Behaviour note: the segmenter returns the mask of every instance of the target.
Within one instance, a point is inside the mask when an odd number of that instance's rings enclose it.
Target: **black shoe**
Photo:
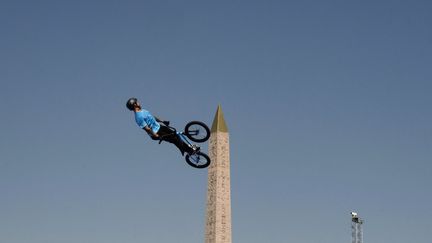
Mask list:
[[[200,147],[196,145],[192,145],[191,148],[193,152],[192,153],[194,154],[200,151]]]

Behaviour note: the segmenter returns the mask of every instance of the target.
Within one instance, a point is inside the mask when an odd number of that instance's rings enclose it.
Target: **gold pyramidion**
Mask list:
[[[218,106],[213,122],[211,129],[211,131],[212,133],[217,132],[228,132],[228,130],[224,117],[221,107],[221,105],[218,105]]]

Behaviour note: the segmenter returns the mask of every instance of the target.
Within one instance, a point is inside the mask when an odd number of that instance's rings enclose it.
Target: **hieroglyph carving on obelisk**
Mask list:
[[[231,237],[232,235],[231,228],[231,203],[230,180],[230,161],[229,134],[220,105],[218,106],[211,130],[211,135],[209,145],[209,154],[212,162],[211,163],[208,170],[208,181],[207,202],[205,243],[232,243]]]

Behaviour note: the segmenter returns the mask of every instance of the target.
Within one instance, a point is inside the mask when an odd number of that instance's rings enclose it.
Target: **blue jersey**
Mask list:
[[[157,122],[155,118],[149,111],[142,109],[141,111],[135,112],[135,120],[138,126],[143,129],[146,125],[147,126],[155,133],[157,133],[158,132],[160,128],[160,124]]]

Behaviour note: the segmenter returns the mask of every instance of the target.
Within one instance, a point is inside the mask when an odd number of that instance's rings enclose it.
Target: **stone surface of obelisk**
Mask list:
[[[211,163],[208,170],[208,181],[206,222],[205,243],[232,243],[231,218],[231,201],[230,178],[230,158],[229,135],[220,104],[217,109],[211,130],[211,135],[209,145],[209,154],[211,159]]]

